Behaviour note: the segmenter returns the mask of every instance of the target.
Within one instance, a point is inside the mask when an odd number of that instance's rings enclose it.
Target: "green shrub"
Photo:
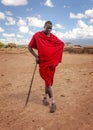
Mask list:
[[[0,44],[0,48],[4,47],[5,46],[1,41]]]
[[[9,43],[4,47],[7,48],[16,48],[17,47],[15,43]]]

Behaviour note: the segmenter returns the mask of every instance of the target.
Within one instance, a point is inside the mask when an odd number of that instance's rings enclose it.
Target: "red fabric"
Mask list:
[[[38,50],[38,55],[40,59],[40,65],[39,63],[40,69],[40,71],[39,71],[42,78],[45,80],[46,84],[46,85],[54,83],[53,82],[53,78],[55,70],[54,68],[53,70],[53,67],[51,68],[50,66],[56,66],[55,67],[59,64],[58,63],[62,61],[62,57],[64,45],[64,42],[60,40],[54,35],[51,32],[50,36],[46,36],[43,31],[41,32],[37,32],[32,38],[28,46],[30,47]],[[51,78],[51,82],[50,80]]]
[[[54,66],[42,66],[42,69],[40,66],[39,72],[42,78],[44,79],[45,83],[45,87],[47,87],[52,86],[53,82],[53,81],[55,70],[56,67]]]

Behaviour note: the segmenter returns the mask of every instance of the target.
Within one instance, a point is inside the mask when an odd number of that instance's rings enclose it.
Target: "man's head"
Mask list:
[[[50,34],[50,33],[52,30],[52,22],[50,21],[46,21],[44,25],[44,31],[46,35]]]

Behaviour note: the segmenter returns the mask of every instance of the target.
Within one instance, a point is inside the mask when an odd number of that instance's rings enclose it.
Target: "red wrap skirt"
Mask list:
[[[45,82],[45,87],[52,86],[54,77],[55,70],[56,66],[51,66],[53,65],[49,66],[45,65],[45,66],[40,67],[42,66],[39,67],[39,72],[42,78]]]

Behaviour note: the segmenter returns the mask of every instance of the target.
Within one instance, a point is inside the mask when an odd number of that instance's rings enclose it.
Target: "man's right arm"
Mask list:
[[[28,49],[33,56],[34,56],[36,60],[36,64],[37,62],[39,65],[40,60],[39,62],[39,57],[38,56],[32,48],[28,46]]]

